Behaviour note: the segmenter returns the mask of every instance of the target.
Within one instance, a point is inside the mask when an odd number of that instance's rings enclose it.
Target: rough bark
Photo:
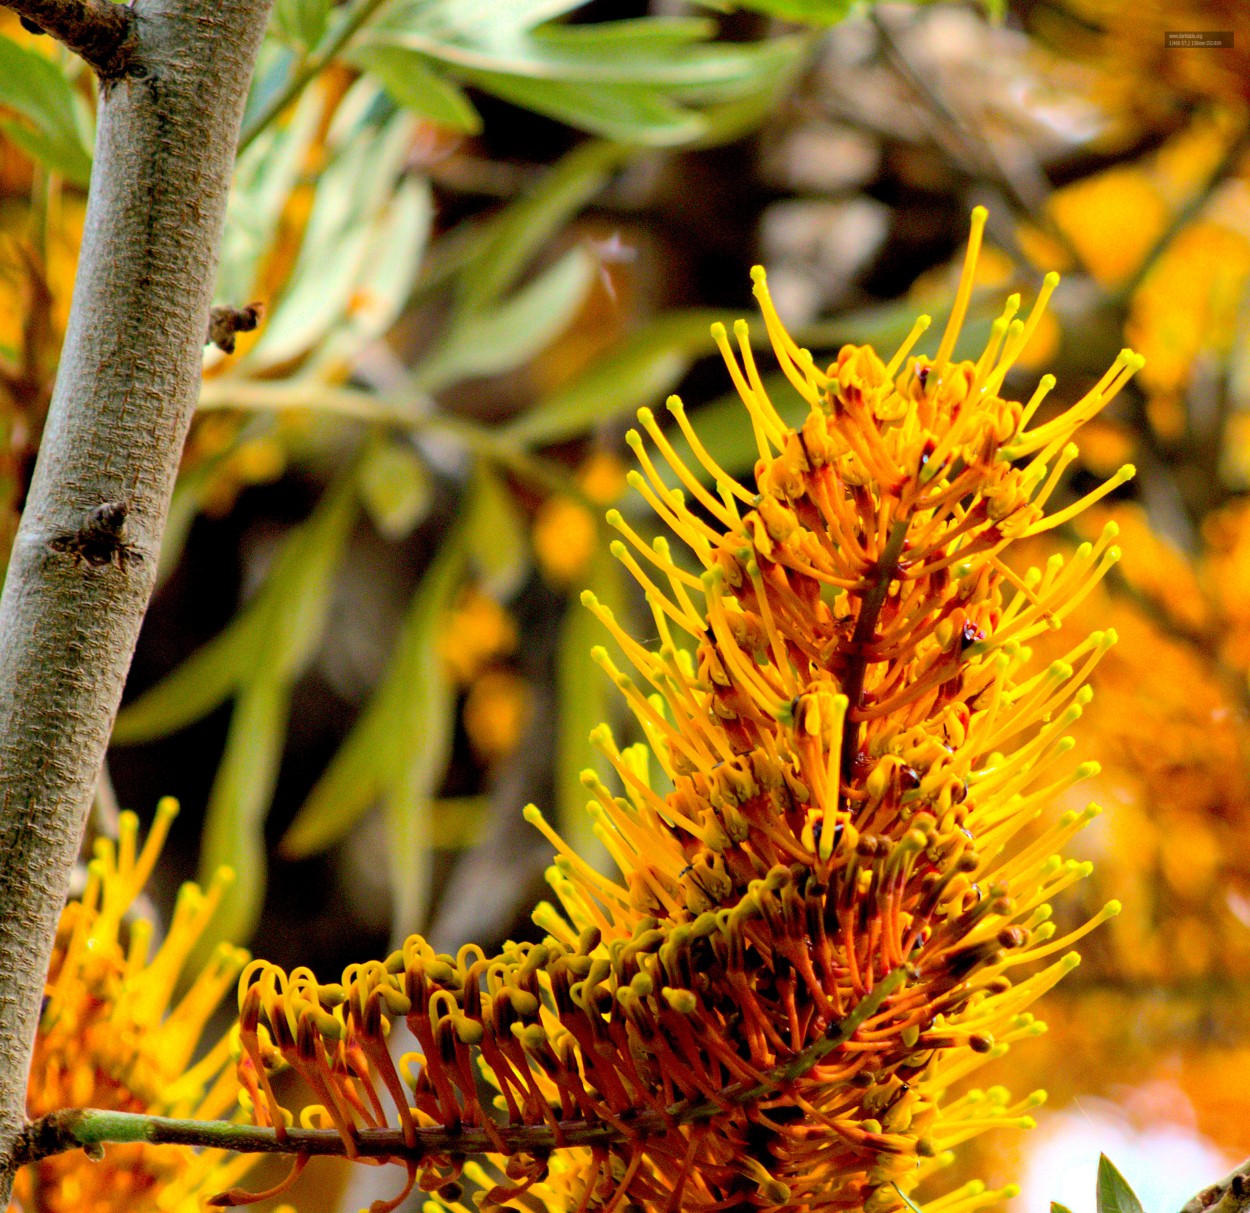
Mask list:
[[[68,330],[35,474],[0,600],[0,1209],[8,1203],[12,1154],[23,1127],[26,1076],[55,929],[135,643],[154,583],[160,539],[185,434],[195,406],[216,265],[243,104],[268,14],[269,0],[134,0],[124,76],[102,82],[96,151],[83,243]]]

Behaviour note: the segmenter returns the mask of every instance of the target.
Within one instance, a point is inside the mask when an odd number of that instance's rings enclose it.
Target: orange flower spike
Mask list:
[[[565,915],[545,903],[534,915],[549,939],[456,963],[415,936],[386,966],[354,967],[343,976],[348,1049],[293,1050],[292,1012],[306,1034],[329,1012],[309,984],[271,979],[246,1007],[267,1022],[280,1049],[365,1117],[353,1084],[374,1078],[400,1102],[379,1055],[353,1062],[351,1048],[377,1052],[400,991],[423,1054],[404,1058],[416,1112],[446,1126],[481,1123],[473,1064],[495,1085],[506,1120],[564,1139],[571,1123],[611,1130],[608,1144],[515,1161],[469,1172],[491,1202],[516,1198],[535,1210],[602,1213],[623,1204],[711,1213],[748,1193],[762,1207],[893,1213],[941,1161],[941,1151],[992,1126],[1029,1124],[1028,1109],[999,1094],[949,1099],[947,1087],[1037,1028],[1025,1008],[1073,967],[1071,952],[1017,983],[1008,974],[1061,953],[1119,907],[1114,904],[1062,937],[1049,924],[1049,900],[1089,871],[1053,855],[1093,814],[1067,814],[1024,847],[1012,841],[1055,797],[1095,768],[1064,762],[1089,691],[1082,685],[1115,636],[1099,631],[1041,670],[1030,667],[1029,639],[1059,626],[1117,558],[1114,529],[1042,569],[1016,574],[999,556],[1017,539],[1046,531],[1125,481],[1129,468],[1075,504],[1045,515],[1073,458],[1072,438],[1139,365],[1127,352],[1076,405],[1034,426],[1051,378],[1024,405],[998,395],[1056,284],[1048,278],[1024,321],[1013,296],[976,361],[953,361],[985,217],[978,211],[954,310],[933,360],[911,354],[927,319],[887,363],[869,348],[845,347],[825,372],[784,332],[761,270],[752,275],[774,353],[809,415],[791,430],[768,394],[743,324],[712,333],[748,411],[759,455],[752,492],[713,461],[675,397],[668,407],[694,459],[687,465],[648,409],[629,439],[643,469],[628,479],[693,557],[693,567],[609,513],[623,540],[610,549],[643,587],[660,637],[659,652],[648,651],[592,596],[585,597],[643,682],[595,650],[652,746],[619,748],[605,727],[591,736],[621,781],[621,796],[587,773],[594,829],[621,873],[605,877],[572,851],[533,806],[525,813],[558,850],[549,880]],[[953,1193],[944,1204],[971,1213],[1003,1195]],[[260,1023],[244,1033],[246,1071],[263,1062]],[[684,491],[671,489],[659,461],[668,462]],[[366,1089],[373,1119],[385,1101]],[[663,769],[653,787],[648,757]]]

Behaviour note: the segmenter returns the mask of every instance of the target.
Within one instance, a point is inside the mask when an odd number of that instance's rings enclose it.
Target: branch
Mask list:
[[[4,6],[17,13],[28,31],[49,34],[79,56],[93,68],[102,81],[115,80],[128,73],[134,48],[134,13],[128,5],[105,0],[3,0]]]
[[[338,1130],[289,1127],[280,1138],[272,1128],[226,1121],[201,1121],[95,1109],[69,1109],[52,1113],[26,1126],[15,1152],[18,1166],[79,1148],[96,1155],[106,1143],[173,1144],[248,1153],[279,1153],[309,1156],[345,1156],[346,1142]],[[559,1148],[611,1144],[625,1139],[620,1128],[599,1122],[573,1121],[556,1125],[500,1125],[490,1132],[478,1127],[422,1127],[415,1129],[416,1145],[407,1146],[402,1128],[356,1130],[353,1145],[359,1157],[419,1161],[434,1155],[498,1153],[501,1140],[510,1154],[543,1153]],[[904,981],[908,971],[901,967],[890,972],[829,1033],[787,1061],[764,1073],[756,1084],[737,1083],[720,1090],[716,1099],[689,1098],[670,1105],[664,1112],[643,1112],[627,1121],[631,1141],[665,1134],[675,1124],[695,1124],[715,1118],[728,1106],[741,1107],[760,1100],[799,1079],[852,1037]]]
[[[101,87],[90,195],[69,323],[37,463],[0,598],[0,1208],[7,1207],[19,1140],[24,1134],[27,1073],[56,928],[140,626],[155,582],[160,541],[186,432],[193,414],[242,109],[268,16],[269,0],[136,0],[130,11],[101,0],[17,0],[12,7],[44,28],[65,30],[90,44],[97,28],[81,15],[107,9],[126,25],[125,83]]]
[[[1243,1163],[1222,1180],[1199,1193],[1184,1206],[1181,1213],[1250,1213],[1250,1160]]]

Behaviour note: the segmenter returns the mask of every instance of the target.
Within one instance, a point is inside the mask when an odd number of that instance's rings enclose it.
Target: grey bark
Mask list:
[[[14,1143],[24,1123],[26,1077],[56,925],[141,622],[154,585],[160,540],[184,439],[196,401],[220,240],[244,100],[268,14],[269,0],[134,0],[124,74],[102,82],[93,177],[69,325],[34,478],[0,600],[0,1209],[8,1204]]]

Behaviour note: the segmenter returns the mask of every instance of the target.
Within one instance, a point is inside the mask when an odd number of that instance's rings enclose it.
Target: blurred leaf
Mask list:
[[[466,526],[469,554],[484,590],[499,601],[508,598],[519,586],[529,568],[528,549],[528,529],[511,493],[485,460],[479,459],[476,464]]]
[[[363,503],[379,533],[393,542],[405,538],[427,514],[433,497],[433,489],[428,470],[423,460],[406,442],[396,440],[379,444],[364,457],[359,474],[359,488]]]
[[[427,58],[418,52],[407,47],[381,43],[358,47],[346,57],[353,65],[373,75],[397,104],[453,130],[467,134],[478,134],[482,128],[481,118],[465,93],[456,84],[432,69]]]
[[[533,188],[490,220],[468,272],[462,272],[463,288],[457,306],[462,313],[475,312],[496,301],[512,287],[528,263],[566,223],[579,210],[602,189],[611,173],[634,154],[630,149],[598,141],[586,143],[564,156]]]
[[[1142,1205],[1131,1187],[1104,1153],[1100,1157],[1097,1178],[1097,1198],[1096,1203],[1097,1213],[1143,1213]]]
[[[506,101],[576,128],[611,140],[651,147],[670,147],[694,141],[706,132],[706,124],[696,112],[684,108],[645,84],[589,83],[543,79],[531,79],[518,75],[461,69],[458,74],[467,82]]]
[[[416,789],[429,774],[425,765],[449,739],[450,692],[441,689],[443,678],[435,646],[438,625],[461,578],[467,556],[463,527],[448,537],[417,588],[383,680],[309,796],[280,844],[283,854],[298,858],[324,849],[344,835],[365,810],[380,797],[402,792],[401,810],[412,811]]]
[[[266,862],[263,825],[273,793],[285,739],[290,696],[290,684],[273,669],[258,668],[236,701],[224,752],[215,776],[206,813],[200,853],[200,882],[205,886],[220,865],[231,867],[237,879],[225,891],[208,929],[210,935],[198,945],[202,951],[218,939],[249,940],[256,926],[264,897]]]
[[[409,148],[414,119],[399,113],[377,131],[366,128],[345,141],[320,178],[299,255],[288,284],[255,346],[239,364],[252,371],[288,362],[303,354],[324,338],[349,310],[354,295],[360,285],[376,227],[385,220]]]
[[[842,21],[856,5],[856,0],[731,0],[734,7],[761,13],[779,19],[816,25],[831,25]]]
[[[660,315],[576,380],[546,397],[503,429],[504,436],[529,446],[541,446],[576,436],[624,412],[658,400],[675,387],[696,357],[716,352],[708,332],[712,322],[726,319],[723,313],[710,310],[689,310]]]
[[[272,253],[281,216],[298,181],[301,169],[324,113],[325,100],[317,90],[307,90],[293,109],[288,122],[265,131],[239,158],[229,199],[215,298],[238,305],[253,298],[259,284],[261,263]]]
[[[334,578],[355,513],[353,474],[343,474],[324,495],[310,519],[287,538],[259,595],[247,611],[255,617],[255,645],[243,675],[223,757],[215,777],[206,812],[200,863],[201,878],[206,881],[222,863],[235,868],[238,880],[225,894],[211,928],[212,938],[249,939],[259,914],[265,881],[265,851],[263,829],[285,743],[291,687],[319,647],[334,589]]]
[[[568,25],[544,24],[581,3],[531,4],[510,0],[464,5],[442,0],[408,0],[390,7],[386,17],[369,31],[370,42],[401,46],[442,62],[453,76],[509,101],[610,139],[647,146],[667,146],[697,139],[707,129],[697,105],[746,95],[769,86],[791,49],[784,38],[754,43],[714,42],[715,24],[698,19],[657,17]]]
[[[237,615],[223,631],[195,652],[165,678],[120,711],[111,738],[114,744],[134,744],[170,734],[205,716],[231,696],[253,666],[259,638],[264,621],[259,613],[245,609]]]
[[[566,609],[558,641],[556,674],[558,698],[555,774],[558,828],[563,837],[583,856],[601,855],[603,848],[592,832],[593,821],[585,810],[591,795],[580,782],[580,773],[588,764],[598,768],[601,779],[611,777],[605,763],[587,742],[591,730],[615,716],[617,693],[604,671],[590,659],[590,650],[597,645],[613,646],[613,641],[597,618],[573,595]],[[585,586],[621,620],[626,608],[619,564],[604,545],[596,545],[584,578]]]
[[[272,18],[274,27],[282,37],[306,52],[315,48],[324,35],[331,6],[331,0],[276,0]]]
[[[1071,1211],[1065,1206],[1057,1202],[1052,1201],[1050,1205],[1050,1213],[1071,1213]]]
[[[4,133],[33,157],[78,185],[87,185],[91,171],[90,120],[85,107],[62,70],[53,62],[35,51],[26,49],[7,37],[0,36],[0,104],[11,108],[33,125],[33,130],[19,123],[7,122],[3,124]]]
[[[537,354],[571,322],[596,274],[595,260],[584,248],[574,248],[506,301],[487,311],[471,314],[453,328],[444,341],[412,373],[416,388],[432,393],[460,379],[497,374],[516,368]]]
[[[491,801],[488,795],[443,798],[431,801],[431,845],[437,848],[448,850],[467,849],[481,844],[485,839],[490,822]]]
[[[421,264],[433,219],[433,201],[428,180],[411,176],[400,183],[387,209],[377,217],[359,267],[358,284],[346,313],[316,348],[303,369],[308,375],[334,380],[341,378],[361,351],[391,329],[411,295]]]

